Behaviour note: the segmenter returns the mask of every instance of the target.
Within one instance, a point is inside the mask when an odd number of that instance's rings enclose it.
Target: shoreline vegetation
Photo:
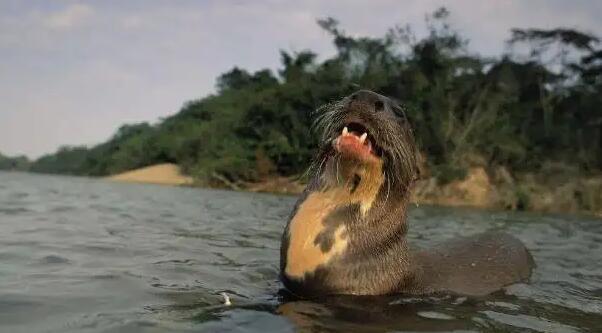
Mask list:
[[[427,204],[457,207],[470,207],[509,210],[529,210],[543,212],[570,213],[588,213],[602,218],[602,196],[602,177],[562,179],[553,184],[549,181],[544,181],[532,175],[527,175],[519,179],[514,179],[503,167],[490,173],[484,167],[474,167],[469,170],[467,176],[461,180],[456,180],[444,185],[439,185],[436,178],[431,177],[418,181],[413,191],[412,202],[418,204]],[[229,189],[231,190],[295,195],[301,193],[305,186],[300,176],[274,176],[253,182],[232,182],[220,176],[209,183],[200,183],[183,173],[176,164],[160,164],[109,176],[104,179],[112,181],[181,186],[194,186]]]
[[[298,193],[302,187],[302,177],[319,143],[319,133],[312,132],[312,122],[321,113],[316,107],[329,104],[363,87],[399,100],[412,124],[423,162],[423,179],[415,187],[415,201],[419,203],[472,206],[503,209],[602,214],[602,47],[598,36],[570,28],[541,29],[519,28],[510,30],[504,53],[497,56],[483,56],[470,51],[469,42],[450,25],[448,10],[441,8],[426,16],[424,34],[418,35],[407,25],[394,26],[381,37],[365,37],[348,34],[333,17],[316,21],[332,39],[336,54],[323,60],[310,50],[295,52],[280,51],[281,65],[278,70],[264,69],[252,72],[236,67],[217,77],[215,93],[185,103],[179,111],[153,124],[143,123],[122,125],[108,141],[92,146],[66,146],[32,161],[24,157],[0,157],[0,170],[18,170],[43,173],[106,177],[134,170],[115,179],[142,181],[141,168],[152,175],[147,181],[267,192]]]

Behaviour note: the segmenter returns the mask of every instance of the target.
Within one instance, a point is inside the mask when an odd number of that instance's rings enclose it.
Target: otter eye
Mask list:
[[[409,119],[404,111],[405,110],[401,107],[397,105],[393,107],[392,106],[392,110],[398,119],[401,125],[409,125],[410,123]]]
[[[374,103],[375,108],[375,112],[376,111],[378,112],[383,110],[384,108],[384,104],[383,102],[379,100]]]
[[[404,112],[403,111],[399,106],[396,106],[392,108],[392,109],[395,115],[400,118],[404,121],[406,121],[406,117]]]

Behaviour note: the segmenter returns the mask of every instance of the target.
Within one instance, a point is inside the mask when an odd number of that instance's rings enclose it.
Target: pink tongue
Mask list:
[[[361,143],[359,137],[352,135],[342,135],[337,138],[335,143],[335,147],[339,152],[353,155],[361,157],[365,157],[370,156],[371,152],[371,148],[369,142],[366,144]]]

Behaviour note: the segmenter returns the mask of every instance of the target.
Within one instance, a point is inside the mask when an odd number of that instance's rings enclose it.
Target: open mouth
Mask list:
[[[339,136],[334,140],[334,147],[339,153],[359,158],[363,160],[373,159],[379,156],[378,152],[379,150],[368,130],[364,125],[356,122],[352,122],[347,124],[342,128]]]

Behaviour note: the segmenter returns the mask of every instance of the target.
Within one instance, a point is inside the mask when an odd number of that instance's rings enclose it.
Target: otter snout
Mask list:
[[[348,107],[351,109],[359,108],[362,109],[366,109],[370,111],[377,112],[388,110],[391,108],[392,101],[387,97],[371,91],[367,90],[360,90],[349,96],[349,100]]]

